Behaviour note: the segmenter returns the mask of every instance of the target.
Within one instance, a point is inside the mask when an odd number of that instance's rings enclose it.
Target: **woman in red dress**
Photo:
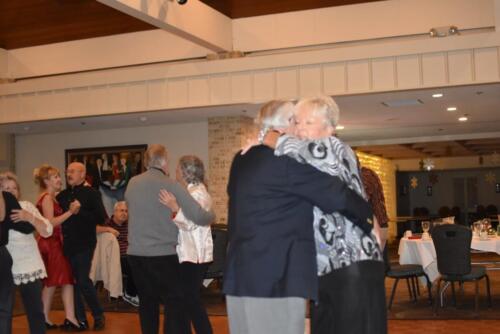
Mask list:
[[[54,167],[47,165],[43,165],[34,171],[35,181],[38,185],[40,190],[40,195],[37,203],[37,207],[44,217],[48,219],[54,227],[53,234],[50,238],[39,238],[38,244],[47,272],[47,277],[44,281],[44,287],[42,293],[42,297],[47,329],[53,329],[58,327],[51,322],[49,314],[53,297],[56,287],[62,286],[62,298],[64,306],[66,318],[62,326],[63,329],[71,330],[80,329],[74,311],[74,292],[73,287],[74,281],[70,265],[68,260],[63,253],[63,241],[62,230],[60,225],[72,215],[78,212],[80,206],[77,201],[73,202],[68,211],[64,212],[55,199],[56,194],[62,189],[62,183],[59,171]]]

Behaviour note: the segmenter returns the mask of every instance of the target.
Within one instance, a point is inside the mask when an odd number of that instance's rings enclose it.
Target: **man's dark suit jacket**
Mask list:
[[[224,293],[233,296],[264,297],[268,298],[289,297],[297,297],[316,299],[318,290],[315,245],[313,229],[313,207],[316,206],[326,213],[340,212],[366,232],[370,232],[372,227],[366,220],[372,217],[372,211],[368,203],[345,185],[340,179],[321,172],[308,165],[299,163],[286,156],[276,157],[270,148],[263,146],[256,146],[243,155],[237,154],[232,163],[228,187],[229,203],[228,220],[229,242],[226,266],[224,277]]]

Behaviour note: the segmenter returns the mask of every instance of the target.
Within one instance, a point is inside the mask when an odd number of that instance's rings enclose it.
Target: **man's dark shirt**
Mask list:
[[[120,224],[115,223],[114,219],[112,218],[115,216],[111,216],[111,218],[107,219],[105,223],[105,225],[114,229],[118,231],[119,233],[117,240],[119,244],[120,252],[120,256],[126,256],[126,254],[128,246],[128,220]]]
[[[95,248],[96,244],[96,224],[103,225],[106,213],[102,202],[100,193],[91,187],[82,185],[67,188],[57,195],[57,200],[64,211],[69,210],[70,203],[76,199],[81,203],[81,207],[79,213],[70,217],[62,224],[63,240],[63,248],[65,255],[72,255],[82,251]]]

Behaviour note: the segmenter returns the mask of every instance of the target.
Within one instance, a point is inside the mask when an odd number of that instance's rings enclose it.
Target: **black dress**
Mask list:
[[[5,216],[4,220],[0,222],[0,333],[5,334],[11,334],[11,329],[12,313],[14,293],[14,284],[12,274],[12,259],[7,249],[9,230],[12,229],[27,234],[32,233],[34,230],[33,226],[27,222],[23,222],[13,223],[10,216],[13,209],[21,209],[20,205],[13,195],[7,192],[2,192],[5,204]]]

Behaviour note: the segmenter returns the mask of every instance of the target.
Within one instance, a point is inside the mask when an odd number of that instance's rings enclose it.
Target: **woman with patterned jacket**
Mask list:
[[[319,281],[319,301],[311,306],[311,333],[337,333],[370,334],[387,332],[385,305],[384,267],[378,240],[379,227],[376,221],[372,233],[368,234],[339,213],[325,214],[316,206],[313,211]],[[294,117],[294,131],[297,137],[281,136],[275,144],[275,155],[287,155],[302,163],[307,163],[324,172],[342,179],[348,186],[366,199],[355,154],[350,147],[333,135],[338,120],[339,109],[331,97],[320,97],[301,100],[296,106]]]

